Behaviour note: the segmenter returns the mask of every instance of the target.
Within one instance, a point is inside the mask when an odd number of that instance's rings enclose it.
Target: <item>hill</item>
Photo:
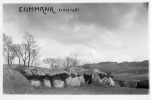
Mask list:
[[[124,62],[120,63],[114,62],[103,62],[91,64],[86,64],[79,67],[82,67],[86,69],[92,69],[96,68],[100,69],[100,70],[108,73],[111,72],[115,77],[116,75],[119,79],[126,80],[145,80],[147,79],[148,81],[149,75],[149,61],[147,60],[139,62]]]
[[[6,94],[20,94],[24,93],[25,94],[29,92],[32,92],[34,89],[30,84],[26,78],[21,74],[17,71],[12,68],[10,67],[12,66],[4,65],[3,68],[3,93]]]

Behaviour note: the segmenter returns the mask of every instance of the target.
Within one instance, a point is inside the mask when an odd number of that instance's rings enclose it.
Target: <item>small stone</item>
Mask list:
[[[35,87],[39,87],[41,83],[40,82],[39,80],[31,80],[31,85]]]

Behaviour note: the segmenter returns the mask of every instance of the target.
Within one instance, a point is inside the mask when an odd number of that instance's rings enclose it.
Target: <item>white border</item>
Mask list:
[[[149,0],[1,0],[3,4],[4,3],[95,3],[93,2],[98,3],[123,3],[130,2],[128,3],[137,2],[149,2]]]
[[[3,100],[19,100],[26,99],[24,100],[30,99],[34,99],[39,100],[43,99],[48,100],[52,99],[57,100],[79,100],[77,99],[83,100],[87,99],[92,100],[96,99],[101,100],[118,100],[116,99],[123,100],[130,100],[128,99],[135,100],[149,100],[151,97],[151,89],[149,92],[150,94],[148,95],[9,95],[3,94],[3,73],[2,74],[3,70],[2,47],[2,36],[3,30],[2,32],[3,27],[3,23],[2,25],[3,19],[3,15],[2,10],[3,12],[2,5],[5,3],[126,3],[143,2],[149,2],[149,24],[148,28],[149,32],[149,50],[150,51],[151,51],[151,47],[150,43],[151,43],[150,37],[151,37],[150,18],[151,17],[150,14],[151,14],[150,11],[151,11],[150,2],[149,0],[116,0],[97,0],[64,0],[1,0],[0,3],[0,36],[0,81],[1,79],[0,84],[0,99]],[[151,54],[149,51],[149,55],[149,59],[151,62],[151,58],[150,54]],[[151,76],[150,78],[151,81]],[[149,68],[150,70],[150,67]],[[151,84],[150,85],[151,87]]]

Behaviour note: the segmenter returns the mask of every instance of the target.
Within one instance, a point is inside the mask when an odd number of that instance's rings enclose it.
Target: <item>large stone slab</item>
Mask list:
[[[69,86],[80,86],[80,81],[78,77],[74,77],[73,79],[70,75],[70,77],[66,79],[66,84]]]

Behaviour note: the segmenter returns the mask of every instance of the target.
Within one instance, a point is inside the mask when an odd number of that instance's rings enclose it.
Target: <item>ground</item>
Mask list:
[[[84,85],[86,86],[74,87],[64,88],[58,89],[54,88],[50,89],[43,88],[39,89],[37,89],[37,91],[32,92],[35,94],[65,94],[80,95],[84,94],[87,95],[92,95],[107,94],[146,94],[148,93],[148,89],[139,89],[131,88],[127,88],[119,87],[121,88],[109,87],[102,87],[91,85]]]
[[[33,88],[29,83],[27,79],[21,74],[17,71],[12,68],[10,67],[12,66],[4,65],[3,72],[3,93],[6,94],[79,94],[77,95],[86,94],[104,94],[148,94],[149,90],[150,89],[138,89],[134,88],[118,87],[103,87],[96,85],[85,85],[77,87],[71,87],[58,89],[56,88],[46,88],[42,87],[38,88]]]

